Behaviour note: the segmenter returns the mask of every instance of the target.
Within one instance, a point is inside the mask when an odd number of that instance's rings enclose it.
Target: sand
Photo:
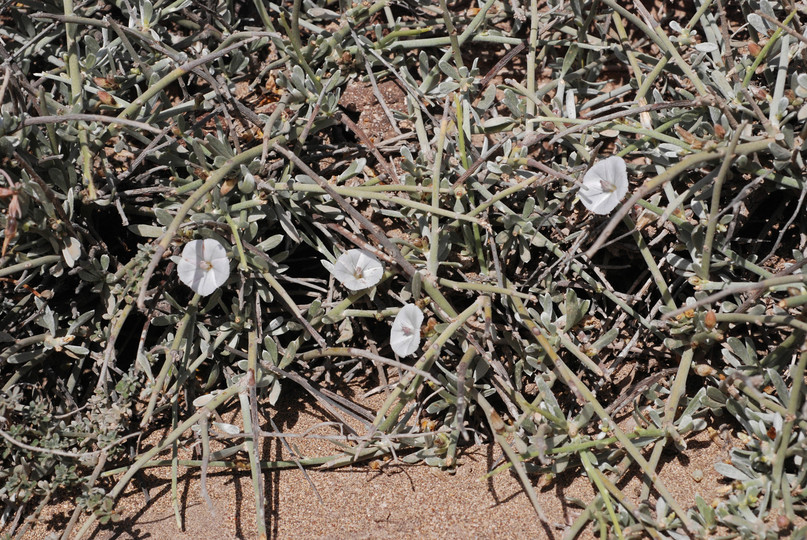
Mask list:
[[[581,467],[572,467],[551,481],[539,475],[531,477],[549,524],[541,523],[516,476],[507,471],[486,479],[485,475],[501,458],[500,448],[486,444],[462,448],[459,467],[452,472],[421,464],[413,466],[392,460],[330,470],[307,469],[307,477],[299,468],[264,473],[268,533],[271,538],[544,538],[560,538],[582,509],[576,501],[590,502],[596,494]],[[182,530],[178,529],[171,503],[170,467],[148,468],[138,480],[129,484],[117,505],[122,521],[94,527],[91,539],[174,539],[216,540],[257,537],[255,504],[250,473],[210,468],[206,484],[214,507],[209,510],[201,494],[200,470],[180,468],[178,493]],[[716,498],[721,479],[712,466],[727,457],[726,443],[703,432],[689,439],[687,451],[679,453],[670,444],[660,464],[660,477],[683,507],[691,507],[698,493],[708,502]],[[286,439],[304,456],[335,454],[334,444],[310,436],[336,433],[334,427],[320,424],[331,419],[308,396],[298,396],[287,409],[277,411],[273,417],[282,432],[308,434],[309,438]],[[28,538],[37,539],[62,532],[72,513],[73,500],[69,497],[46,509]],[[275,439],[264,439],[263,459],[288,459],[288,451]],[[637,503],[642,480],[629,471],[618,486]],[[145,445],[158,441],[163,432],[155,432]],[[585,530],[580,538],[594,537],[591,528]],[[179,457],[192,456],[185,448]]]

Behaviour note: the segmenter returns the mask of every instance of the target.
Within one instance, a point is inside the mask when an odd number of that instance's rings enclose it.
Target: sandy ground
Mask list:
[[[270,538],[561,538],[568,524],[579,515],[580,507],[574,500],[588,503],[596,494],[581,468],[571,468],[550,482],[536,475],[533,479],[544,511],[549,518],[550,526],[542,525],[515,475],[507,472],[485,479],[485,474],[497,463],[502,453],[496,446],[480,445],[463,449],[458,469],[452,473],[428,466],[385,463],[378,469],[366,465],[330,470],[307,470],[307,476],[298,469],[268,472],[264,476],[267,507],[267,528]],[[171,503],[170,468],[149,468],[136,483],[132,481],[117,505],[123,520],[94,528],[91,539],[206,539],[256,538],[255,506],[250,474],[210,469],[207,484],[214,508],[209,510],[202,497],[199,469],[180,469],[179,485],[182,531],[177,527]],[[719,440],[711,440],[705,432],[689,439],[687,451],[678,454],[671,446],[662,459],[660,478],[684,507],[692,506],[698,493],[707,501],[715,499],[720,478],[712,464],[726,458],[728,448]],[[329,419],[311,398],[301,396],[292,406],[274,417],[283,432],[304,433],[313,427],[311,434],[335,433],[333,426],[316,426]],[[27,538],[40,539],[62,532],[73,510],[73,500],[64,500],[47,509]],[[304,456],[335,454],[334,444],[320,439],[287,439]],[[618,486],[635,501],[641,492],[640,478],[629,473]],[[289,455],[276,440],[266,440],[264,459],[284,459]],[[594,537],[591,527],[581,537]],[[703,479],[696,481],[697,471],[703,472]]]

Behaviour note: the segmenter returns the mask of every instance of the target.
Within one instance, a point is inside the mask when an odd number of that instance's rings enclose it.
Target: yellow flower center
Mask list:
[[[605,180],[600,180],[601,185],[603,192],[608,192],[608,193],[616,191],[616,185],[613,183],[609,181]]]

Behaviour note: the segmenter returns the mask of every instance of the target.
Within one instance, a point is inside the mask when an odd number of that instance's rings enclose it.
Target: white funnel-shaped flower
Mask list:
[[[626,163],[621,157],[612,156],[594,164],[585,174],[579,194],[581,200],[585,207],[596,214],[602,215],[610,213],[616,207],[627,192],[628,186]]]
[[[408,356],[414,353],[418,350],[420,343],[420,330],[424,316],[423,312],[414,304],[406,304],[401,309],[394,320],[391,331],[390,338],[390,344],[394,352],[399,356],[403,357]]]
[[[230,263],[225,249],[218,241],[209,238],[202,240],[194,240],[187,243],[183,249],[181,258],[178,264],[177,269],[180,280],[197,293],[203,296],[210,295],[228,279],[230,272]]]

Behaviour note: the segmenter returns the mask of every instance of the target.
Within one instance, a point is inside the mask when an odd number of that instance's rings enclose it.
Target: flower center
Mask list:
[[[409,336],[413,335],[413,328],[409,327],[410,326],[403,325],[401,329],[404,335],[408,337]]]
[[[363,279],[363,268],[359,266],[357,266],[354,271],[354,275],[353,273],[354,278],[359,279]]]
[[[203,260],[199,262],[199,267],[204,271],[210,271],[213,267],[212,263],[209,261]]]
[[[609,181],[601,179],[600,181],[603,192],[607,192],[610,193],[616,191],[616,185],[613,183]]]

